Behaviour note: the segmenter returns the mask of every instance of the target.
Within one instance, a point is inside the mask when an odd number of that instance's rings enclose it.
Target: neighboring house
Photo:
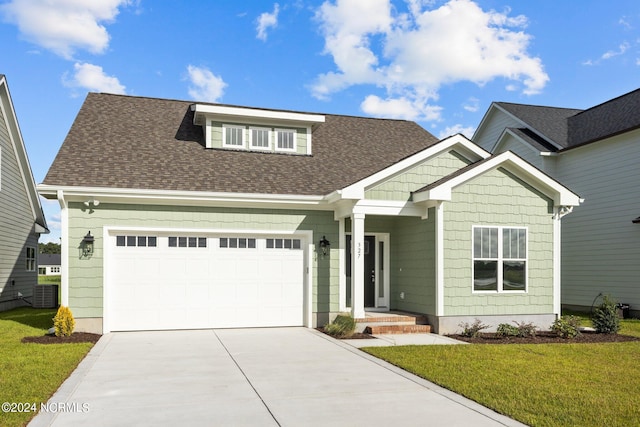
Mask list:
[[[33,286],[37,284],[37,258],[38,240],[41,233],[49,233],[42,209],[13,105],[5,76],[0,73],[0,311],[24,305],[19,295],[31,298],[33,291]]]
[[[640,89],[585,110],[570,109],[496,102],[491,105],[472,139],[483,148],[493,153],[500,153],[507,150],[513,151],[584,197],[585,203],[564,221],[562,227],[562,304],[570,308],[589,310],[601,294],[608,294],[621,303],[630,304],[632,313],[640,315],[640,187]]]
[[[61,254],[39,254],[38,274],[50,276],[51,275],[61,275]]]
[[[89,93],[39,191],[44,197],[60,201],[62,234],[62,304],[71,306],[79,329],[97,332],[133,330],[323,325],[340,312],[349,311],[358,319],[368,311],[400,310],[426,314],[438,333],[458,331],[460,322],[480,318],[494,323],[529,319],[547,328],[560,312],[559,273],[560,217],[579,202],[578,196],[511,152],[493,156],[459,134],[439,141],[414,122],[232,106],[161,99]]]

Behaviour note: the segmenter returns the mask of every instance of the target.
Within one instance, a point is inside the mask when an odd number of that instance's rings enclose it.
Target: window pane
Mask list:
[[[474,261],[474,291],[482,291],[497,290],[497,261]]]
[[[524,229],[520,229],[519,232],[519,250],[518,248],[519,254],[519,258],[524,259],[526,258],[526,230]]]
[[[178,246],[181,247],[187,247],[187,238],[185,237],[178,237]]]
[[[136,246],[136,236],[127,236],[127,246]]]
[[[474,246],[473,253],[474,258],[481,258],[482,252],[482,229],[480,228],[475,228],[474,231]]]
[[[246,248],[247,246],[247,239],[245,238],[239,238],[238,241],[238,247],[241,248]]]
[[[503,290],[507,291],[512,290],[516,290],[525,291],[525,261],[503,261]]]
[[[168,246],[171,247],[177,247],[177,237],[169,237],[168,240]]]
[[[149,236],[147,242],[149,247],[156,247],[157,245],[157,238],[154,236]]]
[[[205,238],[200,237],[199,239],[198,237],[198,247],[205,248],[207,245],[207,239]]]
[[[274,248],[274,239],[266,239],[266,247],[269,248]]]
[[[256,239],[254,238],[249,238],[248,241],[248,248],[256,249]]]
[[[286,149],[290,150],[294,149],[294,131],[277,131],[277,147],[280,149]]]
[[[252,146],[257,147],[269,147],[269,138],[268,140],[269,132],[267,129],[252,129]]]
[[[137,246],[142,247],[146,247],[147,245],[147,240],[146,236],[138,236],[137,239]]]
[[[125,246],[125,236],[117,236],[116,239],[116,244],[121,247]]]
[[[225,127],[225,145],[241,146],[243,145],[242,141],[242,137],[243,129],[234,127]]]
[[[232,248],[237,248],[238,246],[238,239],[236,238],[229,238],[229,247]]]
[[[283,247],[283,239],[275,239],[275,247],[280,249],[281,248]]]
[[[301,249],[301,243],[300,239],[293,239],[293,249]]]
[[[227,248],[228,246],[228,239],[226,238],[220,238],[220,248]]]
[[[292,243],[291,239],[285,239],[284,242],[284,248],[289,249],[291,249],[292,245]]]
[[[197,247],[197,238],[193,237],[188,237],[188,247],[194,248],[192,247]]]

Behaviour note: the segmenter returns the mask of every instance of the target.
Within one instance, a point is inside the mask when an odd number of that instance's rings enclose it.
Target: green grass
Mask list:
[[[493,345],[420,346],[366,348],[365,351],[426,379],[467,397],[498,412],[532,426],[619,426],[640,425],[640,342],[601,344]],[[640,337],[640,320],[623,320],[621,333]]]
[[[41,402],[46,402],[76,367],[94,344],[88,343],[66,344],[25,344],[21,342],[22,337],[43,335],[53,324],[52,319],[56,313],[55,309],[20,308],[0,313],[0,402],[27,402],[36,403],[38,410]],[[23,426],[36,414],[32,413],[5,413],[0,411],[0,426]]]

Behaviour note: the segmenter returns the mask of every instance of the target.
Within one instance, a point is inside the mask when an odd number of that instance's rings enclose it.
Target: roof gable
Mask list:
[[[26,149],[22,137],[5,76],[0,73],[0,116],[4,119],[4,123],[7,130],[8,141],[13,149],[13,153],[0,153],[1,156],[15,155],[16,160],[28,200],[34,221],[37,225],[36,232],[41,233],[47,233],[49,232],[35,184]]]
[[[44,181],[47,186],[210,192],[297,195],[326,195],[337,189],[346,187],[436,143],[436,138],[414,122],[399,120],[377,119],[325,114],[325,123],[317,123],[313,129],[313,155],[307,156],[205,148],[202,128],[194,123],[193,102],[117,95],[89,93],[74,122]]]

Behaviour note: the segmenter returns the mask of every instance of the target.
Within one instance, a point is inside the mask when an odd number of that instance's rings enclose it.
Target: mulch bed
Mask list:
[[[100,334],[96,334],[81,332],[74,332],[71,336],[65,337],[58,337],[53,335],[34,336],[21,338],[23,343],[53,344],[74,343],[81,343],[88,342],[95,343],[99,340],[101,336]]]
[[[377,338],[373,336],[368,334],[362,333],[355,333],[350,336],[341,338],[333,336],[335,337],[332,338],[341,339],[375,339]],[[322,327],[318,327],[317,330],[323,333],[327,334],[326,333]],[[332,335],[328,334],[327,335],[331,336]]]
[[[562,338],[550,332],[538,332],[536,336],[523,338],[515,337],[500,337],[493,333],[480,333],[478,337],[472,338],[459,335],[447,335],[450,337],[462,341],[475,344],[539,344],[560,343],[564,344],[579,343],[606,343],[621,342],[640,341],[640,338],[631,336],[615,334],[600,334],[593,332],[583,332],[578,337],[572,338]]]

